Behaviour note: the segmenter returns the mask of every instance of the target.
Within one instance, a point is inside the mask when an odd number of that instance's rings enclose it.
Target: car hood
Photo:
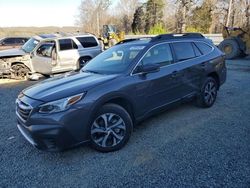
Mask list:
[[[22,56],[26,54],[21,48],[19,49],[12,49],[4,50],[0,51],[0,58],[3,57],[7,57],[18,56]]]
[[[70,96],[85,92],[86,91],[91,88],[96,86],[113,79],[117,77],[119,75],[105,75],[90,73],[81,72],[79,73],[67,74],[55,77],[41,82],[24,90],[23,94],[33,99],[38,100],[45,102],[53,101],[56,100]]]

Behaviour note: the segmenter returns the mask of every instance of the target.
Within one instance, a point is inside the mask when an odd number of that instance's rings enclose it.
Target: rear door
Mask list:
[[[75,68],[77,59],[79,58],[78,46],[77,45],[72,39],[68,38],[69,39],[59,39],[58,42],[58,47],[59,45],[58,52],[58,64],[56,68],[52,71],[59,72],[60,72],[72,70]]]
[[[179,81],[180,82],[182,86],[181,85],[180,95],[183,97],[194,94],[196,92],[200,89],[200,81],[202,73],[202,65],[198,57],[201,56],[201,52],[195,46],[192,42],[175,42],[171,44],[174,52],[175,58],[175,63],[178,67],[178,73],[183,75]]]

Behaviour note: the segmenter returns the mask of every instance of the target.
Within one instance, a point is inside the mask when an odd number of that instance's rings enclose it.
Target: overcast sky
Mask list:
[[[74,26],[76,18],[78,14],[78,7],[80,6],[81,0],[0,0],[0,27],[25,26]]]

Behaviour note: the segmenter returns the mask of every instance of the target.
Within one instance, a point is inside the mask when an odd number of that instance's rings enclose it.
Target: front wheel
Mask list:
[[[126,110],[120,106],[115,104],[107,104],[102,107],[94,118],[90,127],[90,138],[92,147],[97,150],[103,152],[109,152],[118,150],[122,148],[128,141],[130,137],[132,130],[133,124],[130,116]]]
[[[26,80],[27,78],[27,77],[29,71],[29,67],[28,69],[25,65],[18,63],[19,64],[15,64],[11,66],[12,72],[12,78],[20,80]]]
[[[214,78],[210,77],[208,77],[204,82],[201,89],[200,93],[197,98],[197,102],[198,106],[206,108],[208,108],[212,106],[216,100],[218,87],[218,84]]]

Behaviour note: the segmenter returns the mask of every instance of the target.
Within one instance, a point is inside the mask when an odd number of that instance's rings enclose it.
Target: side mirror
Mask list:
[[[156,64],[145,64],[147,65],[142,65],[138,67],[138,71],[136,72],[143,74],[154,73],[159,71],[160,70],[160,66]]]

